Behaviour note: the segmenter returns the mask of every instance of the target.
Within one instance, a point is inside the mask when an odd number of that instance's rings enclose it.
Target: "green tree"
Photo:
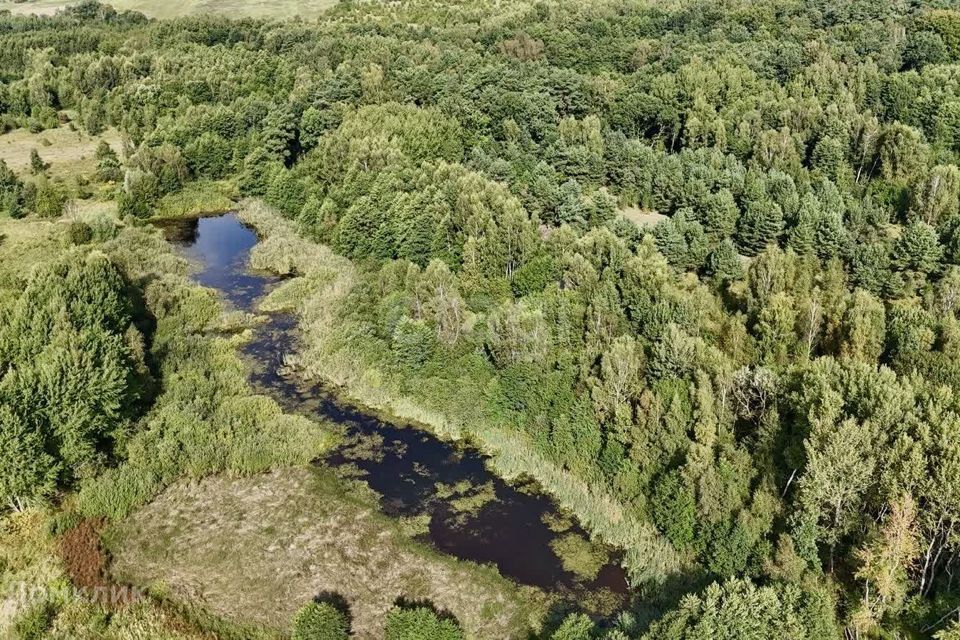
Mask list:
[[[520,301],[520,303],[506,303],[496,308],[489,316],[487,322],[487,347],[495,363],[501,368],[512,364],[540,362],[546,357],[550,344],[550,334],[541,310]]]
[[[97,166],[96,179],[102,182],[118,182],[123,178],[123,174],[118,156],[112,148],[105,140],[101,140],[95,153],[95,158],[97,161]]]
[[[709,248],[707,237],[701,225],[694,217],[692,211],[684,209],[675,214],[672,218],[657,225],[654,232],[658,247],[671,264],[681,270],[689,270],[699,268],[703,263],[707,255]]]
[[[24,185],[10,168],[4,160],[0,159],[0,215],[6,215],[12,218],[20,218],[26,213],[24,203]]]
[[[712,276],[721,282],[728,282],[741,279],[744,274],[742,263],[733,243],[729,238],[725,238],[713,250],[707,258],[705,267],[706,273]]]
[[[768,640],[772,638],[787,638],[799,640],[812,640],[838,637],[839,631],[836,627],[831,599],[822,591],[805,592],[793,585],[757,587],[748,580],[732,580],[722,584],[712,583],[702,594],[684,596],[677,608],[651,625],[643,640]]]
[[[59,185],[48,179],[44,176],[40,176],[35,183],[35,190],[33,194],[33,201],[30,205],[33,211],[40,217],[51,218],[59,217],[63,213],[67,198],[65,192]]]
[[[426,607],[417,607],[409,608],[395,607],[388,613],[384,636],[385,640],[463,640],[464,636],[463,632],[454,620],[446,618],[440,618],[433,609]]]
[[[345,615],[331,604],[324,602],[311,602],[300,609],[293,621],[293,628],[291,634],[291,640],[346,640],[349,636],[349,623]]]
[[[795,221],[789,233],[787,245],[800,255],[809,255],[815,252],[816,246],[816,239],[818,228],[818,223],[822,215],[818,199],[811,193],[805,195],[801,201]]]
[[[849,304],[844,314],[842,326],[842,340],[840,348],[841,356],[873,364],[878,361],[884,349],[886,333],[885,320],[885,310],[882,302],[869,292],[858,288],[850,298]]]
[[[739,212],[733,195],[729,189],[724,188],[707,196],[696,210],[697,216],[705,231],[714,241],[726,238],[733,234],[739,216]]]
[[[8,405],[0,403],[0,498],[7,504],[19,508],[34,499],[47,497],[55,491],[58,474],[58,465],[54,458],[46,452],[44,438],[36,425],[29,424]]]
[[[32,148],[30,155],[30,160],[31,172],[35,175],[40,175],[46,172],[49,167],[49,164],[43,161],[36,148]]]
[[[666,474],[655,483],[652,504],[654,519],[658,527],[679,551],[690,548],[695,538],[697,518],[696,503],[693,491],[680,473],[675,471]]]
[[[550,635],[550,640],[591,640],[594,636],[595,625],[591,619],[584,614],[571,614],[566,617],[561,625]]]
[[[914,270],[925,274],[936,270],[939,266],[943,253],[943,248],[933,227],[924,222],[915,222],[904,229],[901,235],[894,244],[892,252],[892,262],[895,267],[904,270]]]
[[[155,175],[136,170],[126,172],[117,200],[118,213],[122,216],[129,215],[138,218],[145,218],[150,216],[155,205],[160,196],[160,188],[159,181]]]
[[[759,253],[767,244],[776,242],[783,228],[783,214],[779,205],[769,200],[762,200],[748,202],[738,221],[736,237],[737,244],[743,253],[749,256],[753,256]]]
[[[929,150],[924,140],[921,132],[914,128],[900,123],[893,123],[885,128],[880,138],[879,154],[881,166],[884,177],[906,183],[910,183],[919,175],[926,165],[929,155]]]
[[[949,55],[946,45],[940,35],[934,32],[925,30],[919,30],[909,32],[903,54],[904,67],[908,69],[920,69],[929,64],[936,64],[946,61]]]
[[[421,366],[431,358],[436,347],[436,333],[423,320],[415,320],[405,316],[397,324],[393,332],[391,346],[398,360],[406,366],[414,368]]]

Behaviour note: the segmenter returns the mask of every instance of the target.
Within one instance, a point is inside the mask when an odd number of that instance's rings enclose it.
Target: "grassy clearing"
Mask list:
[[[116,577],[147,586],[183,602],[202,602],[210,611],[229,620],[243,620],[279,630],[285,629],[298,609],[320,593],[333,592],[342,595],[350,605],[356,638],[381,638],[386,613],[398,598],[413,600],[426,599],[457,617],[472,638],[525,638],[528,629],[543,617],[547,598],[532,588],[519,588],[499,576],[494,569],[466,563],[433,552],[407,539],[403,524],[379,514],[375,498],[358,485],[343,482],[327,470],[299,468],[245,478],[211,477],[196,483],[177,483],[148,505],[114,527],[108,537]]]
[[[118,10],[131,10],[141,12],[150,17],[165,19],[187,16],[209,14],[237,17],[258,17],[280,19],[290,17],[315,18],[335,4],[337,0],[186,0],[174,2],[158,2],[154,0],[111,0],[110,4]],[[58,10],[75,2],[62,0],[35,0],[24,2],[0,2],[0,10],[8,10],[15,14],[24,14],[53,15]]]
[[[0,290],[17,289],[16,283],[28,276],[33,266],[54,258],[62,246],[64,226],[55,222],[38,220],[27,222],[0,217]]]
[[[30,157],[32,149],[36,149],[43,160],[49,164],[48,174],[53,178],[66,180],[84,175],[88,176],[93,174],[98,166],[94,155],[100,140],[106,140],[119,155],[121,151],[120,135],[115,129],[109,129],[99,136],[91,136],[79,130],[72,130],[66,125],[35,133],[23,128],[13,130],[0,136],[0,159],[4,160],[22,179],[30,175]]]
[[[632,206],[628,206],[621,209],[619,213],[624,218],[634,223],[642,228],[650,228],[654,227],[664,220],[670,217],[652,210],[647,210]]]

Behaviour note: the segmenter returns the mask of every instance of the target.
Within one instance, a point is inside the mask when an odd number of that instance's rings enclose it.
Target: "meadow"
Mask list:
[[[247,478],[212,477],[197,483],[177,483],[144,508],[118,524],[106,535],[116,575],[135,584],[150,585],[180,602],[203,602],[208,610],[228,619],[283,631],[300,606],[320,594],[343,597],[349,604],[354,637],[363,640],[382,638],[385,616],[398,599],[429,602],[456,617],[471,638],[523,638],[543,620],[549,601],[544,594],[530,587],[519,587],[500,577],[494,569],[457,561],[410,541],[399,522],[379,514],[376,497],[359,481],[345,482],[323,468],[283,470]]]

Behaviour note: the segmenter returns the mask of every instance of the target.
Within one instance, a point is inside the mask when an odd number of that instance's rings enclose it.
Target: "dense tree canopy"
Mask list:
[[[408,0],[398,3],[339,3],[318,23],[206,18],[159,22],[85,1],[55,17],[0,17],[0,126],[43,130],[65,113],[90,134],[115,126],[127,140],[122,160],[110,148],[98,150],[96,180],[115,192],[121,214],[148,217],[159,200],[197,181],[226,180],[241,195],[260,196],[294,223],[305,238],[328,245],[357,266],[338,306],[314,314],[327,353],[363,363],[402,393],[455,424],[485,423],[511,429],[541,457],[651,526],[676,554],[659,567],[636,547],[626,557],[634,585],[665,610],[645,638],[803,638],[951,634],[947,623],[960,598],[953,580],[960,537],[960,13],[947,3],[750,1],[443,3]],[[8,500],[47,495],[70,475],[94,474],[125,435],[148,385],[123,279],[102,255],[77,251],[37,274],[0,317],[0,489]],[[37,155],[36,176],[19,176],[0,162],[0,212],[59,216],[65,187],[45,177]],[[446,625],[417,610],[393,614],[388,630],[429,624]],[[622,540],[593,522],[601,538]]]

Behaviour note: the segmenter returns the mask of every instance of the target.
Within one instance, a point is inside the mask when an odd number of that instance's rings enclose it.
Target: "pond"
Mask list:
[[[391,424],[336,401],[321,388],[284,373],[283,356],[295,349],[296,321],[291,313],[274,313],[259,327],[243,350],[253,364],[252,382],[275,398],[286,410],[316,416],[340,426],[345,441],[321,462],[364,481],[381,497],[381,510],[389,516],[419,521],[419,540],[458,558],[496,565],[502,576],[558,594],[578,604],[591,600],[622,603],[628,591],[624,573],[607,550],[586,543],[586,535],[580,526],[560,512],[552,500],[531,485],[506,483],[487,469],[485,457],[478,451],[441,440],[422,430]],[[224,299],[239,310],[255,312],[257,300],[282,280],[279,276],[251,271],[248,257],[258,238],[232,214],[162,225],[168,238],[196,262],[195,280],[220,292]],[[556,550],[565,549],[567,568]]]

